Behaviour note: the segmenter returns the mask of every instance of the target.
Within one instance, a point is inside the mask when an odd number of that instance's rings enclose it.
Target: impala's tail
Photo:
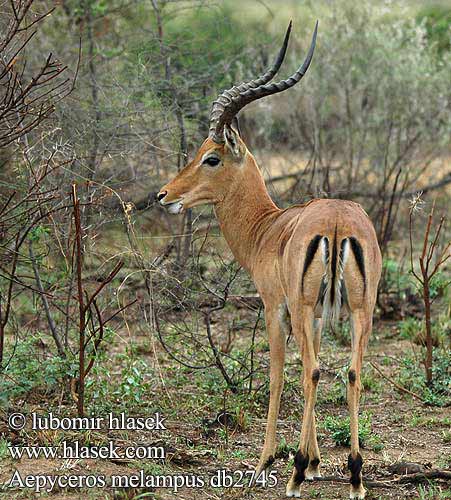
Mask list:
[[[339,239],[336,224],[332,239],[328,236],[317,235],[312,239],[307,247],[301,283],[301,292],[307,294],[312,291],[312,277],[315,276],[314,281],[318,287],[317,279],[322,275],[316,303],[322,306],[323,327],[335,326],[339,319],[342,306],[348,302],[347,286],[357,286],[362,283],[363,297],[366,292],[365,262],[362,246],[356,238],[352,236]],[[347,278],[343,275],[346,267]],[[351,289],[349,291],[352,295],[355,290]],[[350,283],[345,282],[350,276]]]
[[[347,302],[347,295],[346,284],[344,278],[344,269],[351,251],[364,285],[364,294],[366,289],[365,270],[365,265],[362,247],[355,237],[346,237],[338,241],[337,234],[337,227],[336,225],[332,242],[326,237],[322,237],[323,245],[323,260],[325,271],[319,299],[320,299],[323,306],[322,317],[324,327],[330,326],[334,328],[339,320],[341,308]]]

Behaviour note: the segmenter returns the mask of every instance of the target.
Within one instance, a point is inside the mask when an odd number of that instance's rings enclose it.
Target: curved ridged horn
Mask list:
[[[292,27],[292,21],[290,21],[285,36],[283,44],[274,63],[263,75],[256,79],[243,83],[238,86],[234,86],[220,94],[217,99],[213,102],[210,115],[210,120],[209,135],[217,142],[222,142],[223,139],[215,136],[215,132],[218,121],[222,115],[225,108],[232,98],[238,97],[242,93],[249,89],[258,87],[267,83],[276,75],[282,64],[285,57],[291,31]]]
[[[249,103],[264,97],[278,93],[288,89],[300,81],[306,72],[312,59],[316,43],[318,20],[314,30],[310,47],[305,60],[298,70],[291,76],[287,79],[274,83],[261,84],[256,87],[243,87],[247,84],[243,84],[238,87],[234,87],[228,91],[223,92],[215,102],[213,106],[210,118],[210,136],[215,142],[220,143],[224,142],[223,135],[223,129],[226,124],[230,124],[237,113]],[[231,92],[236,89],[240,92]]]

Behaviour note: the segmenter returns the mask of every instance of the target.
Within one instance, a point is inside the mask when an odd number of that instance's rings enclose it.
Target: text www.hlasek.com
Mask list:
[[[51,459],[130,459],[166,459],[164,447],[154,446],[138,446],[120,447],[111,442],[106,445],[94,446],[84,446],[77,442],[70,442],[64,441],[58,446],[9,446],[9,452],[12,458],[20,460],[22,458],[36,459],[40,458]]]

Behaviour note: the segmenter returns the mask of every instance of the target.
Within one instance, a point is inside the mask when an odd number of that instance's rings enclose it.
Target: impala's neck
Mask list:
[[[245,158],[245,163],[231,186],[224,199],[215,205],[215,211],[223,234],[237,261],[247,270],[252,271],[253,263],[263,234],[272,223],[274,219],[281,211],[274,203],[268,193],[262,176],[254,158],[248,153],[249,158]]]

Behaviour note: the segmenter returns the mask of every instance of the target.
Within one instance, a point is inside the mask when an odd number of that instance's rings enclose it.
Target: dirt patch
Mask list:
[[[283,499],[285,487],[291,473],[290,449],[295,449],[300,432],[302,408],[301,376],[299,357],[294,341],[289,343],[285,385],[277,435],[286,448],[279,449],[279,455],[271,469],[276,471],[277,485],[270,488],[213,488],[208,486],[210,479],[222,469],[233,471],[252,471],[257,463],[265,432],[267,396],[246,403],[223,402],[231,421],[215,423],[220,410],[216,392],[219,386],[209,387],[202,374],[188,374],[171,364],[158,349],[160,375],[164,383],[156,383],[134,413],[147,414],[146,409],[157,408],[167,417],[165,423],[167,430],[161,433],[137,431],[101,431],[83,434],[81,441],[88,444],[102,444],[112,440],[122,446],[155,443],[164,443],[167,460],[106,460],[94,459],[70,460],[30,459],[12,460],[5,452],[0,465],[0,482],[7,482],[17,469],[22,477],[29,475],[102,475],[106,477],[139,474],[150,476],[201,476],[207,485],[202,488],[180,488],[176,493],[170,488],[82,488],[69,491],[57,487],[41,496],[62,500],[107,498],[122,499],[145,498],[170,499]],[[389,469],[392,464],[401,461],[418,463],[426,470],[433,468],[449,469],[451,462],[451,447],[448,435],[451,421],[451,409],[426,406],[399,391],[392,385],[373,371],[370,378],[371,387],[363,392],[361,413],[371,414],[371,432],[368,438],[371,443],[362,449],[364,460],[364,476],[370,480],[389,481],[394,478]],[[324,426],[324,420],[329,416],[346,417],[347,409],[342,394],[337,393],[337,376],[349,363],[349,348],[340,346],[326,338],[323,343],[317,413],[319,441],[322,456],[321,469],[323,475],[347,479],[346,461],[349,451],[347,447],[337,446]],[[380,324],[370,344],[367,359],[379,363],[387,377],[395,374],[401,358],[410,347],[408,342],[398,340]],[[409,498],[451,498],[450,485],[435,480],[426,486],[424,497],[416,485],[395,485],[385,488],[369,488],[368,498],[400,499]],[[77,433],[52,432],[37,433],[27,429],[13,435],[3,421],[2,428],[5,439],[17,445],[56,445],[64,439],[77,439]],[[302,485],[302,498],[348,498],[348,484],[321,481]],[[39,498],[35,492],[15,488],[1,491],[0,499]],[[138,356],[149,363],[153,351],[144,348],[145,336],[133,338]],[[111,345],[112,359],[119,359],[124,346]],[[363,372],[371,371],[371,366],[366,361]],[[120,373],[119,367],[111,366],[111,373]],[[24,411],[34,411],[35,407],[23,406]]]

